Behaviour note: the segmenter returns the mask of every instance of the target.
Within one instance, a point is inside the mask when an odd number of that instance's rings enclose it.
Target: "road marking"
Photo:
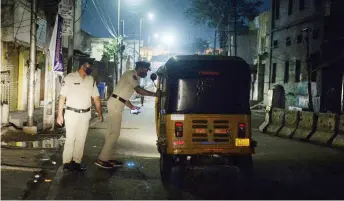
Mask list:
[[[61,165],[58,169],[56,174],[50,187],[48,194],[46,198],[46,200],[55,200],[55,198],[56,198],[59,191],[59,185],[63,175],[63,165]]]
[[[42,171],[42,168],[25,167],[14,166],[6,165],[1,165],[1,171],[8,170],[15,170],[19,171],[32,172],[37,172]]]

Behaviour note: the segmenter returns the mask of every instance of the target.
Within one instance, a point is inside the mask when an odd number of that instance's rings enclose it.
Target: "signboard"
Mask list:
[[[59,16],[60,14],[63,19],[62,34],[64,36],[68,36],[73,35],[73,24],[74,26],[73,19],[73,14],[74,10],[73,8],[73,4],[71,0],[61,0],[60,4],[59,2],[59,8],[58,10]]]
[[[49,48],[50,58],[50,66],[53,65],[53,71],[56,72],[64,72],[63,62],[62,47],[62,18],[60,15],[56,15],[56,20],[54,28],[50,42]]]

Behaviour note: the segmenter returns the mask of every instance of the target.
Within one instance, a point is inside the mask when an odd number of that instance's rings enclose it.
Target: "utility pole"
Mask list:
[[[134,34],[134,55],[133,58],[135,64],[136,61],[136,42],[135,31]]]
[[[122,36],[121,40],[120,53],[120,76],[122,75],[123,61],[123,48],[124,32],[124,20],[121,20],[122,24]]]
[[[308,83],[308,107],[310,111],[312,111],[314,110],[313,106],[312,91],[311,86],[311,82],[312,70],[310,60],[309,40],[309,30],[310,29],[306,28],[301,31],[306,32],[306,38],[305,36],[306,46],[306,51],[307,57],[306,61],[307,65]]]
[[[236,0],[233,0],[234,16],[234,55],[237,56],[237,4]]]
[[[120,18],[120,12],[121,4],[121,0],[118,0],[117,11],[117,26],[118,24],[117,29],[117,45],[120,45],[120,21],[121,23]],[[118,72],[120,68],[120,63],[122,59],[122,58],[118,56],[118,52],[117,54],[117,57],[120,61],[119,62],[116,66],[117,70],[116,68],[116,79],[117,77],[116,83],[116,85],[118,81],[117,81],[121,76],[120,72]],[[121,48],[118,49],[121,51]]]
[[[213,55],[216,55],[216,44],[217,40],[216,42],[217,33],[217,29],[216,27],[214,34],[214,44]]]
[[[36,58],[36,33],[37,9],[37,0],[32,0],[31,3],[31,15],[30,36],[30,54],[29,75],[29,84],[28,105],[28,117],[27,126],[24,127],[23,130],[26,133],[35,135],[36,133],[37,135],[37,128],[34,124],[34,93],[35,83],[34,76],[35,78]]]
[[[140,30],[139,45],[139,62],[141,59],[141,47],[142,33],[143,19],[142,17],[140,20]]]
[[[69,36],[68,37],[68,61],[67,70],[67,74],[71,73],[73,69],[74,59],[74,47],[75,29],[75,14],[76,0],[72,0],[73,8],[73,17],[72,21],[73,27],[73,34]]]

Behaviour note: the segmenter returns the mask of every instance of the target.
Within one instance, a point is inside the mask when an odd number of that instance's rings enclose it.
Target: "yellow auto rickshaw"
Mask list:
[[[175,166],[181,166],[199,164],[204,158],[219,158],[224,162],[238,167],[241,173],[251,176],[253,167],[252,156],[254,152],[255,144],[251,138],[250,86],[251,76],[250,66],[241,58],[237,57],[223,56],[193,55],[186,55],[184,56],[176,56],[170,59],[162,66],[157,70],[156,74],[150,75],[153,81],[157,80],[157,89],[162,91],[161,96],[156,98],[156,113],[157,147],[160,154],[160,170],[162,181],[169,181],[172,168]]]

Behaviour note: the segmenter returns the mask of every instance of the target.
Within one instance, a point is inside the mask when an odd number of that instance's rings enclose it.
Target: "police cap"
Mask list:
[[[148,62],[144,61],[139,61],[137,62],[136,63],[135,69],[142,68],[148,68],[148,70],[151,70],[150,66],[152,65]]]

